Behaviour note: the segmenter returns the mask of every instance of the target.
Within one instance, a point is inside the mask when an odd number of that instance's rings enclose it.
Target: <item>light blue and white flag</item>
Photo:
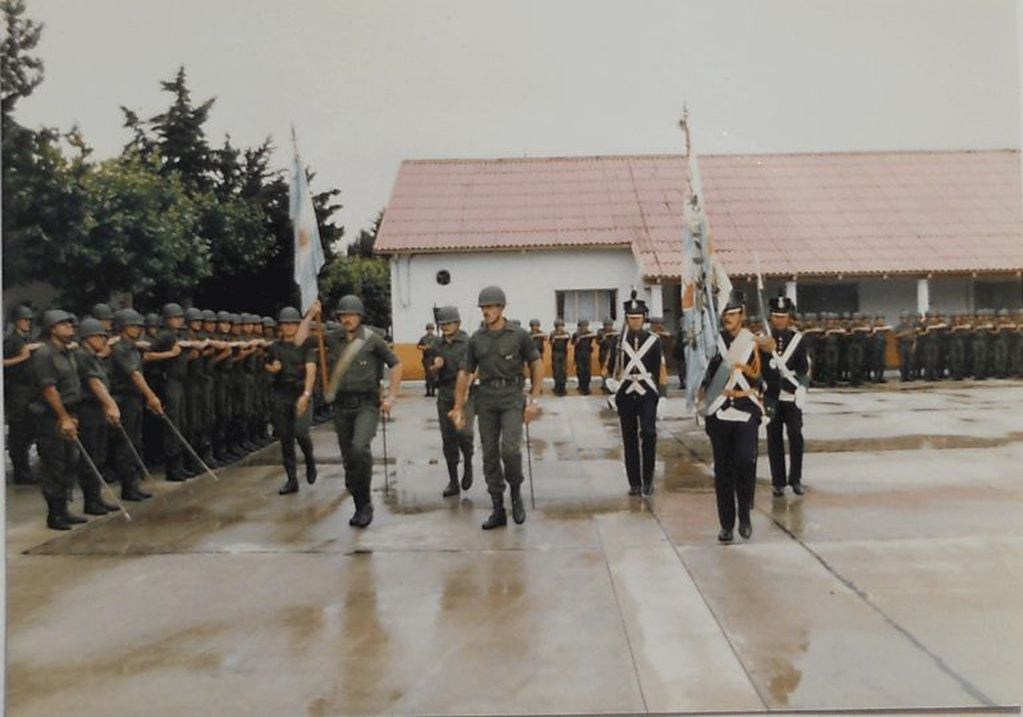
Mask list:
[[[311,195],[308,187],[305,169],[300,160],[293,133],[294,158],[290,186],[290,200],[289,215],[293,225],[294,237],[294,281],[298,284],[301,294],[301,311],[304,315],[318,295],[317,276],[325,261]]]

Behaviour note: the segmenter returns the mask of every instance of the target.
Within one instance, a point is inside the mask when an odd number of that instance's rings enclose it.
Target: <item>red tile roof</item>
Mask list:
[[[764,275],[820,275],[1023,270],[1023,222],[1021,215],[1019,152],[1005,151],[944,151],[753,155],[705,155],[700,158],[706,205],[716,248],[730,275],[747,275],[754,271],[754,253],[758,254]],[[483,160],[410,160],[402,163],[375,247],[384,254],[570,247],[630,247],[649,280],[678,279],[681,274],[681,206],[684,188],[684,164],[680,155]]]

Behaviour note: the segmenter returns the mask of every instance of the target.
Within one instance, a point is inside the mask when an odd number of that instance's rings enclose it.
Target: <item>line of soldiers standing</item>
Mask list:
[[[873,315],[856,312],[851,314],[825,313],[797,314],[794,318],[794,327],[802,332],[807,354],[813,369],[812,386],[817,387],[833,387],[842,382],[856,387],[866,383],[885,383],[885,359],[887,343],[894,330],[881,314]],[[753,331],[759,330],[760,320],[755,317],[750,321]]]
[[[897,332],[900,360],[900,376],[902,381],[952,379],[956,380],[971,376],[976,379],[1023,377],[1023,308],[1014,314],[1004,308],[996,312],[989,309],[981,309],[975,313],[959,312],[944,316],[934,312],[927,312],[922,318],[903,312]]]
[[[106,304],[97,304],[80,324],[74,315],[59,309],[44,311],[39,338],[32,333],[33,311],[21,305],[12,312],[14,326],[4,340],[5,412],[10,429],[8,444],[16,483],[35,483],[29,467],[29,450],[34,441],[40,455],[40,486],[49,508],[48,527],[63,530],[85,519],[68,512],[67,505],[76,478],[84,493],[86,514],[102,515],[117,508],[101,498],[99,478],[78,450],[83,447],[107,482],[121,482],[121,500],[136,501],[151,497],[138,486],[144,471],[159,461],[164,464],[166,480],[178,482],[203,472],[199,459],[211,468],[237,460],[269,442],[272,375],[263,370],[263,356],[275,335],[276,323],[271,317],[189,308],[168,302],[158,316],[145,317],[131,308],[114,312]],[[179,432],[194,450],[194,455],[178,439]]]

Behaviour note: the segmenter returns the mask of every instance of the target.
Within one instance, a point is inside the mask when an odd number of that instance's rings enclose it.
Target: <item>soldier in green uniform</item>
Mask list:
[[[944,334],[948,327],[940,315],[936,312],[928,312],[926,325],[924,329],[925,344],[924,349],[924,368],[926,380],[931,381],[941,380],[944,376],[943,350]]]
[[[425,327],[426,332],[419,340],[416,347],[420,352],[421,356],[421,363],[423,367],[425,380],[425,397],[431,397],[435,396],[436,390],[436,383],[435,376],[430,373],[429,368],[432,364],[434,347],[435,347],[437,340],[434,323],[428,323]]]
[[[898,342],[900,379],[903,382],[910,382],[914,380],[913,367],[914,344],[916,339],[915,326],[911,313],[905,311],[900,313],[900,322],[896,330],[896,337]]]
[[[287,479],[278,492],[283,495],[299,491],[295,445],[296,441],[304,456],[307,482],[311,485],[317,481],[317,471],[310,431],[313,412],[312,393],[316,378],[316,354],[311,342],[298,340],[299,329],[303,320],[298,310],[289,306],[280,311],[277,322],[282,336],[271,344],[264,358],[264,372],[272,378],[272,418],[275,431],[281,446],[282,459]]]
[[[1015,328],[1015,332],[1012,352],[1011,357],[1012,375],[1018,377],[1023,377],[1023,309],[1017,309],[1014,316]]]
[[[223,465],[232,460],[228,443],[228,426],[230,422],[230,405],[229,396],[230,386],[229,371],[232,349],[230,345],[230,313],[224,310],[216,311],[214,329],[212,333],[214,351],[210,358],[213,381],[213,412],[214,420],[212,432],[213,456],[217,463]]]
[[[183,436],[190,435],[186,412],[185,385],[187,376],[190,351],[185,351],[179,342],[188,339],[183,329],[185,316],[181,306],[174,302],[165,304],[162,310],[163,329],[156,337],[149,351],[143,353],[143,358],[147,363],[160,362],[164,369],[164,384],[161,399],[165,415]],[[171,426],[164,423],[162,444],[166,481],[179,482],[186,479],[182,456],[184,448]]]
[[[803,341],[805,345],[809,367],[809,373],[812,386],[818,387],[822,385],[820,379],[822,368],[821,364],[823,360],[821,347],[823,332],[819,313],[807,313],[800,327],[804,337]]]
[[[455,395],[455,405],[449,414],[456,428],[461,429],[466,425],[465,407],[467,402],[471,375],[478,372],[479,382],[476,398],[476,409],[482,445],[484,474],[494,509],[482,527],[487,530],[506,525],[507,520],[503,499],[505,481],[510,486],[513,519],[519,524],[524,523],[526,515],[521,495],[521,484],[523,479],[521,450],[522,424],[530,422],[538,415],[544,368],[528,333],[520,328],[512,327],[503,315],[506,299],[503,290],[495,285],[482,289],[477,300],[486,325],[470,337],[464,362],[459,372]],[[523,365],[529,365],[531,378],[531,393],[527,402],[523,395]]]
[[[578,390],[581,395],[590,395],[590,384],[592,373],[591,361],[592,357],[592,346],[596,339],[596,334],[589,330],[589,321],[584,319],[578,322],[577,330],[572,337],[572,346],[578,384]]]
[[[13,482],[17,484],[30,484],[35,482],[30,469],[29,452],[34,439],[34,426],[29,406],[36,388],[31,366],[32,353],[43,345],[33,340],[31,335],[32,323],[32,310],[26,306],[17,306],[12,313],[13,330],[4,339],[3,345],[4,383],[4,414],[9,427],[7,446],[13,467]]]
[[[971,346],[972,360],[972,374],[976,380],[984,380],[989,376],[990,347],[994,325],[991,320],[992,311],[988,309],[977,310],[977,317],[974,327]]]
[[[110,306],[105,303],[97,303],[92,308],[90,312],[90,317],[99,321],[101,326],[108,334],[112,332],[113,316],[113,312]]]
[[[80,406],[78,432],[82,445],[96,467],[102,473],[107,469],[109,450],[111,443],[110,427],[120,425],[120,411],[110,393],[110,381],[104,357],[110,352],[107,343],[109,334],[100,320],[91,317],[84,320],[79,328],[80,347],[74,352],[83,396]],[[83,459],[79,461],[78,481],[84,495],[84,513],[92,515],[103,515],[118,510],[117,506],[103,501],[100,481],[87,461]]]
[[[365,529],[373,520],[373,507],[371,496],[372,464],[371,442],[375,436],[380,415],[389,416],[398,395],[403,369],[398,358],[380,335],[361,324],[366,311],[360,298],[348,294],[340,299],[335,313],[341,323],[341,330],[327,335],[328,361],[331,367],[331,382],[335,382],[335,373],[339,373],[334,404],[334,423],[345,472],[346,487],[352,495],[356,510],[348,524]],[[380,383],[385,365],[391,368],[388,395],[380,401]]]
[[[143,317],[132,309],[122,309],[114,314],[114,325],[119,334],[119,339],[112,347],[109,362],[111,391],[121,415],[121,424],[131,444],[121,440],[117,445],[114,462],[121,485],[121,500],[139,501],[152,496],[137,487],[141,477],[141,471],[131,450],[132,446],[141,454],[142,450],[142,418],[144,406],[157,415],[163,414],[163,405],[142,374],[143,359],[137,344],[142,334],[144,322]]]
[[[442,451],[447,465],[449,482],[441,495],[448,497],[459,495],[461,490],[469,490],[473,481],[472,461],[474,450],[473,411],[473,399],[471,395],[466,404],[466,424],[462,430],[456,429],[449,415],[455,404],[455,392],[459,369],[465,359],[469,337],[460,327],[461,320],[458,309],[454,305],[437,308],[435,315],[441,331],[441,337],[435,347],[432,364],[428,371],[435,377],[438,389],[437,412],[442,441]],[[460,457],[464,460],[463,477],[459,485],[458,468]],[[538,320],[533,335],[535,341],[539,324]]]
[[[144,411],[142,419],[142,434],[143,456],[147,466],[151,469],[163,461],[162,440],[164,427],[158,416],[150,411]],[[166,368],[164,362],[149,362],[143,361],[143,377],[154,392],[159,396],[164,394]],[[144,318],[144,335],[137,343],[139,349],[144,352],[150,348],[160,331],[161,323],[159,313],[147,313]],[[111,455],[117,455],[117,447],[112,445],[110,449]]]
[[[29,409],[36,419],[35,433],[40,462],[40,485],[42,494],[48,506],[47,527],[58,530],[69,530],[72,524],[86,522],[83,517],[69,513],[67,503],[74,482],[79,454],[75,440],[78,435],[78,411],[82,396],[80,381],[74,355],[70,347],[74,337],[74,331],[71,314],[59,309],[45,311],[42,324],[48,335],[32,356],[32,367],[38,385]]]
[[[542,359],[544,355],[547,337],[546,333],[542,331],[540,319],[531,319],[529,323],[530,329],[530,334],[538,353]]]
[[[866,362],[869,333],[870,329],[862,313],[855,312],[851,319],[851,327],[848,335],[847,354],[847,367],[849,383],[853,386],[861,386],[866,372]]]
[[[202,420],[202,393],[205,387],[203,352],[207,346],[203,329],[202,310],[191,306],[185,312],[185,325],[182,334],[182,352],[186,357],[186,373],[184,381],[184,422],[188,432],[183,434],[189,443],[197,453],[201,453],[201,443],[205,432]],[[192,477],[202,472],[202,468],[187,450],[183,457],[183,472],[186,477]]]
[[[991,345],[992,361],[992,374],[998,378],[1007,378],[1009,374],[1009,365],[1012,348],[1012,335],[1016,328],[1011,319],[1011,315],[1008,309],[1004,308],[997,311],[997,317],[994,327]]]
[[[967,366],[967,352],[968,336],[971,328],[968,323],[968,318],[965,313],[961,312],[954,316],[948,334],[948,365],[949,377],[953,380],[962,380],[966,372]]]
[[[605,369],[611,348],[617,341],[619,335],[615,328],[614,323],[610,317],[605,317],[602,323],[602,327],[598,332],[598,363],[601,368],[602,379],[601,384],[601,389],[604,394],[612,394],[607,385],[607,378]]]
[[[834,387],[838,380],[841,366],[842,350],[841,344],[846,334],[846,330],[840,326],[836,314],[830,314],[826,322],[823,339],[824,370],[822,374],[822,383],[827,386]]]
[[[883,314],[875,314],[869,335],[868,356],[869,379],[874,383],[886,383],[885,377],[887,342],[894,329],[886,321]]]
[[[559,318],[554,321],[554,331],[550,334],[549,341],[551,348],[552,370],[554,381],[553,393],[558,396],[564,396],[566,392],[568,347],[572,337],[565,329],[564,319]]]
[[[199,421],[202,428],[202,439],[196,448],[206,464],[213,469],[219,467],[219,462],[213,457],[216,419],[215,406],[217,371],[216,357],[220,350],[217,334],[216,313],[211,309],[202,310],[202,335],[207,344],[202,353],[202,390],[200,394]]]

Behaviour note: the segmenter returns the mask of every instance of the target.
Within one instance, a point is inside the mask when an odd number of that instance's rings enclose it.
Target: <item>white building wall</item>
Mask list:
[[[915,312],[917,305],[917,293],[916,278],[908,278],[899,277],[886,279],[862,279],[858,280],[859,288],[859,298],[860,312],[872,314],[884,314],[887,323],[894,326],[899,320],[900,314],[905,311]]]
[[[508,303],[506,316],[521,321],[526,328],[530,319],[538,318],[545,332],[552,331],[556,308],[555,291],[562,290],[617,289],[619,303],[625,300],[634,285],[641,288],[637,264],[630,249],[586,249],[573,250],[534,250],[507,252],[477,252],[409,255],[394,255],[391,259],[393,337],[396,344],[415,343],[423,333],[425,324],[433,321],[432,306],[454,305],[459,308],[465,329],[471,331],[479,324],[480,312],[476,305],[479,289],[494,283],[504,289]],[[437,284],[436,276],[440,270],[447,270],[451,278],[447,285]],[[639,297],[650,301],[650,289],[641,289]]]

